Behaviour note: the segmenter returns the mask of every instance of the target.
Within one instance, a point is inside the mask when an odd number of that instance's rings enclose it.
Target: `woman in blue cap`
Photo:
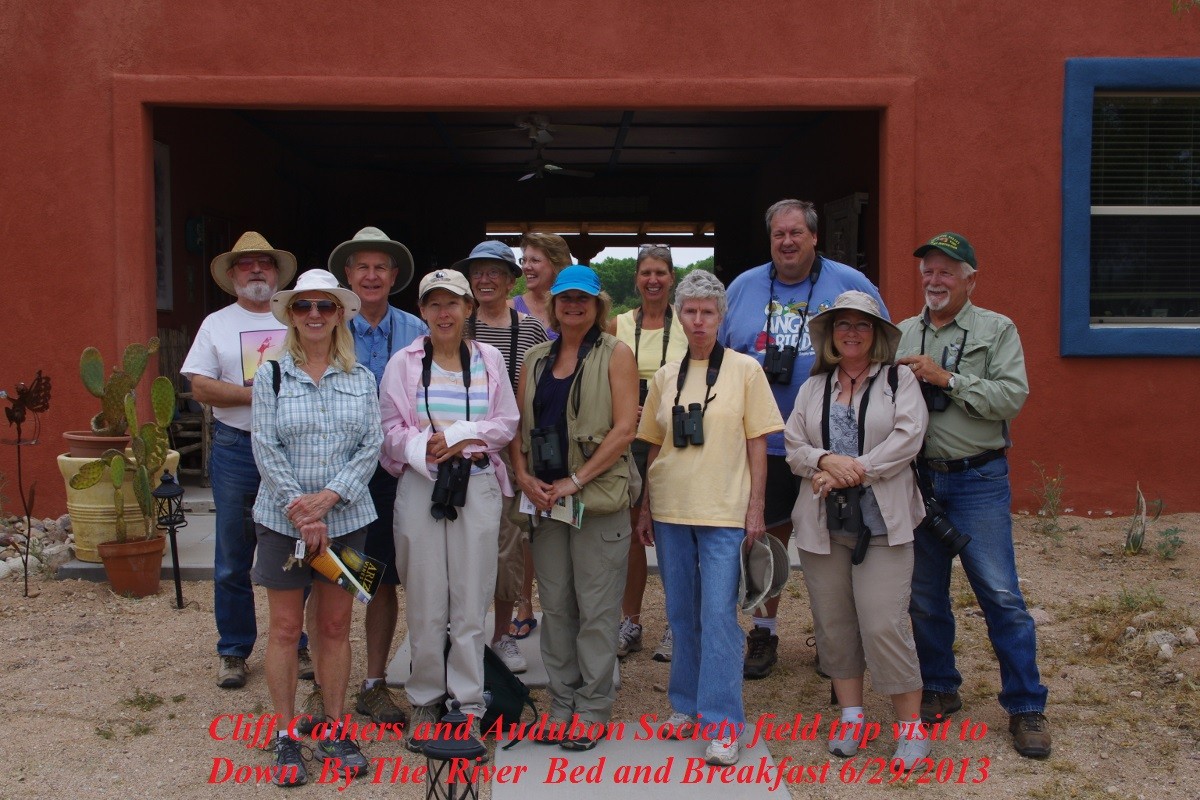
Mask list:
[[[629,449],[637,425],[637,372],[632,350],[601,329],[612,305],[595,272],[584,265],[563,268],[551,288],[550,325],[561,337],[528,350],[517,394],[522,417],[520,435],[509,445],[515,480],[524,497],[539,511],[548,511],[565,497],[584,504],[580,526],[542,516],[532,518],[531,545],[543,612],[541,649],[549,680],[551,723],[539,741],[558,743],[568,750],[589,750],[597,745],[600,727],[609,720],[615,697],[613,674],[631,528],[629,519],[631,462]]]

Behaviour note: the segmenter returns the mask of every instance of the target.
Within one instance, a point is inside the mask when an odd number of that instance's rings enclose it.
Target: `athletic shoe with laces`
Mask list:
[[[353,732],[347,732],[343,725],[339,724],[332,731],[327,738],[320,739],[317,743],[318,749],[326,761],[335,759],[339,762],[333,765],[336,769],[336,773],[340,776],[349,774],[353,777],[357,777],[365,773],[368,767],[368,761],[353,738]]]
[[[839,721],[836,731],[831,732],[828,744],[828,750],[833,755],[849,759],[857,754],[859,747],[859,740],[863,732],[861,723]]]
[[[297,653],[298,663],[298,679],[305,680],[315,680],[315,672],[313,663],[309,649],[306,646],[298,649]]]
[[[673,732],[673,738],[681,740],[690,738],[695,721],[694,717],[674,710],[666,722]]]
[[[511,672],[518,674],[525,672],[528,668],[527,660],[520,652],[517,642],[509,634],[504,634],[499,641],[490,645],[491,649],[498,655]]]
[[[321,689],[318,684],[313,683],[312,688],[301,707],[295,727],[298,734],[304,736],[310,735],[315,726],[326,718]]]
[[[223,655],[218,657],[220,662],[218,674],[217,685],[224,689],[233,689],[245,687],[248,671],[246,664],[246,658],[228,655]]]
[[[736,764],[740,758],[738,739],[731,737],[710,740],[706,749],[705,758],[706,764],[717,766],[730,766]]]
[[[435,725],[438,721],[441,709],[441,703],[437,703],[419,706],[415,706],[408,725],[403,745],[412,753],[422,753],[426,739],[431,735],[432,731],[428,726]]]
[[[901,738],[892,757],[892,761],[899,760],[903,762],[905,771],[911,771],[921,760],[929,757],[931,750],[932,743],[928,737],[928,731],[921,731],[919,735],[907,738]]]
[[[372,721],[378,724],[398,724],[407,722],[407,714],[397,705],[392,694],[384,681],[380,680],[370,689],[361,688],[356,698],[355,710],[359,713],[370,717]]]
[[[667,627],[658,645],[653,654],[653,660],[657,662],[669,663],[672,659],[673,645],[673,637],[670,627]]]
[[[629,654],[643,649],[642,632],[642,625],[634,623],[630,617],[624,617],[618,631],[618,639],[617,656],[622,659]]]
[[[1029,712],[1010,716],[1009,731],[1014,735],[1014,747],[1021,756],[1029,758],[1044,758],[1049,756],[1051,752],[1051,738],[1048,719],[1040,712]]]
[[[761,679],[769,676],[777,659],[778,637],[765,628],[755,626],[747,636],[747,649],[744,663],[743,674],[745,679]]]
[[[274,746],[273,763],[271,770],[272,781],[277,787],[288,788],[304,785],[307,781],[307,772],[304,761],[300,742],[287,736],[276,737]]]

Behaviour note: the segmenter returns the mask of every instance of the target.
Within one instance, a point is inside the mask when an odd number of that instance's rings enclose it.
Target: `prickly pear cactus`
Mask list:
[[[125,399],[128,394],[134,390],[145,371],[150,355],[159,350],[159,341],[156,336],[146,344],[134,343],[127,346],[124,352],[121,365],[114,368],[111,375],[105,380],[103,361],[100,352],[94,347],[85,348],[81,357],[80,373],[83,384],[90,393],[101,399],[101,411],[92,419],[91,426],[94,433],[105,436],[121,436],[129,429]]]

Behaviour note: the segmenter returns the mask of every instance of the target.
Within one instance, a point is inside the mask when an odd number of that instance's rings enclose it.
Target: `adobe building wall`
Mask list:
[[[1200,509],[1192,452],[1200,429],[1192,415],[1200,376],[1193,359],[1062,358],[1059,353],[1062,110],[1064,61],[1068,57],[1194,57],[1200,43],[1200,13],[1173,17],[1169,1],[1079,0],[982,4],[937,0],[868,4],[822,0],[751,3],[583,2],[408,4],[368,1],[337,11],[317,0],[225,5],[94,0],[86,4],[11,0],[0,25],[0,97],[8,121],[0,130],[0,220],[5,295],[10,301],[0,340],[0,385],[8,389],[41,368],[55,379],[54,400],[35,459],[40,511],[48,515],[64,501],[53,464],[63,430],[83,427],[94,406],[75,377],[78,353],[95,343],[110,361],[125,342],[145,339],[155,331],[151,170],[151,109],[154,105],[343,109],[550,108],[810,108],[881,109],[877,216],[881,288],[896,316],[915,313],[921,302],[912,247],[935,232],[952,228],[970,236],[982,260],[976,302],[1012,316],[1023,334],[1033,395],[1014,428],[1013,482],[1016,508],[1033,506],[1031,461],[1064,466],[1068,503],[1078,511],[1129,510],[1135,480],[1175,511]],[[271,196],[267,222],[298,209],[295,200]],[[764,183],[754,217],[781,192]],[[229,154],[248,170],[270,168],[243,154]]]

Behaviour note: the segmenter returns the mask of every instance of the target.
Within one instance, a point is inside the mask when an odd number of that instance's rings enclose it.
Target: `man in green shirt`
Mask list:
[[[1015,749],[1024,757],[1049,756],[1052,740],[1044,713],[1047,694],[1036,663],[1036,631],[1018,585],[1011,525],[1011,500],[1006,449],[1010,445],[1009,426],[1029,396],[1023,352],[1015,325],[1005,316],[974,306],[969,299],[975,286],[977,263],[974,249],[963,235],[946,231],[916,249],[926,304],[921,314],[899,323],[902,333],[897,362],[910,366],[921,383],[931,415],[924,445],[918,464],[923,490],[931,489],[952,524],[971,540],[958,555],[983,612],[1001,673],[1000,703],[1009,714]],[[910,608],[924,687],[921,714],[926,723],[934,723],[962,708],[958,691],[962,681],[954,656],[955,623],[949,597],[951,554],[937,536],[923,525],[918,529]]]

